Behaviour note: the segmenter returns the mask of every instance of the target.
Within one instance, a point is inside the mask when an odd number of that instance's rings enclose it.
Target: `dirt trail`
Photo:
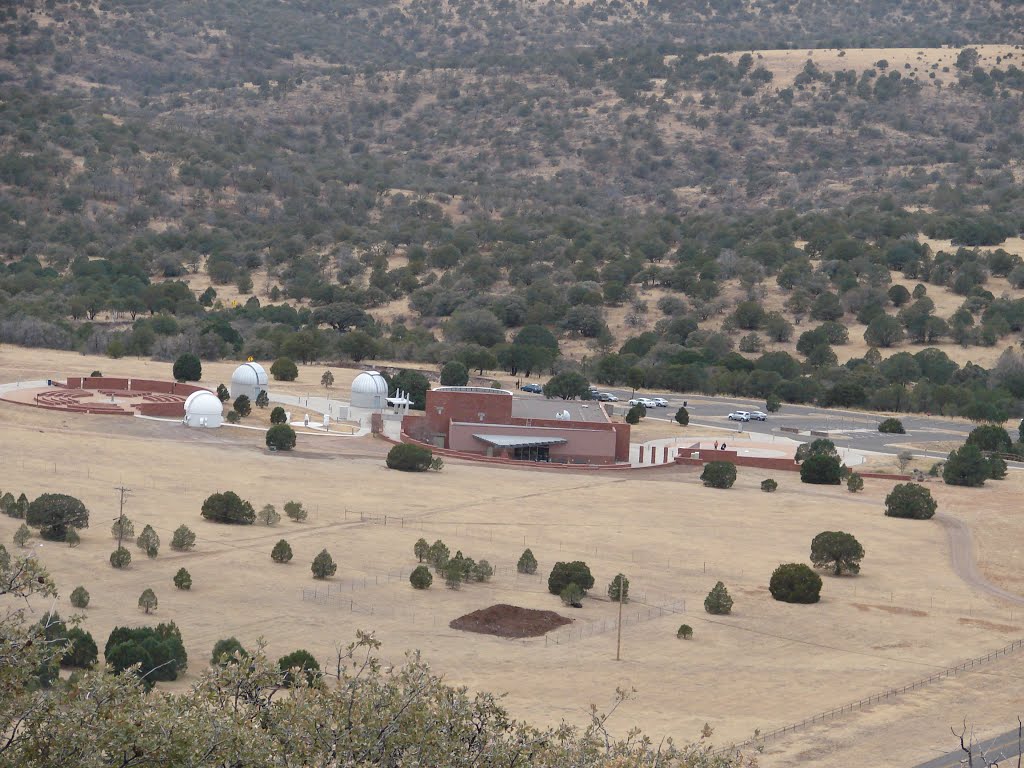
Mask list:
[[[968,585],[981,591],[1017,605],[1024,605],[1024,596],[1007,591],[985,580],[979,572],[974,556],[973,542],[970,530],[965,522],[941,513],[934,516],[946,529],[950,548],[951,564],[956,574]]]

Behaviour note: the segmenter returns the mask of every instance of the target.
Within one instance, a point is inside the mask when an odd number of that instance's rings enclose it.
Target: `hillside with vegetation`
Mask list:
[[[736,0],[732,2],[391,2],[339,4],[322,0],[177,3],[49,0],[0,6],[0,342],[169,359],[189,350],[208,358],[385,359],[435,364],[458,358],[472,368],[524,375],[578,368],[600,384],[639,381],[652,388],[778,397],[786,401],[949,413],[996,420],[1021,413],[1024,358],[1014,349],[1024,327],[1024,130],[1024,10],[1015,2]]]

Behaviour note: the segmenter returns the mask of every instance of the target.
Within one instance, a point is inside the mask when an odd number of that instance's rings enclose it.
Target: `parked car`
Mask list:
[[[750,413],[750,418],[753,420],[762,421],[766,421],[767,417],[766,413],[759,411],[755,411]]]
[[[660,397],[654,397],[656,398],[651,398],[654,403],[657,407],[667,407],[669,402],[665,399]]]
[[[644,397],[640,397],[633,399],[629,400],[628,403],[631,406],[642,405],[646,408],[653,408],[657,407],[656,403],[652,399]]]
[[[539,394],[543,393],[543,387],[538,384],[529,383],[521,386],[521,391],[531,393],[535,393]]]
[[[597,399],[603,402],[616,402],[620,399],[616,395],[607,392],[603,392],[598,395]]]
[[[738,421],[749,422],[751,418],[751,413],[744,411],[735,411],[728,414],[728,419]]]

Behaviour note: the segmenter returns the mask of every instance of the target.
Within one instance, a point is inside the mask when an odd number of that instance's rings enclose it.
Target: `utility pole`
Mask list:
[[[124,515],[123,510],[125,502],[126,496],[130,495],[131,489],[122,485],[115,488],[119,493],[119,517],[117,518],[118,528],[118,549],[122,549],[122,543],[124,532],[124,524],[123,526]]]
[[[616,661],[620,661],[622,620],[622,608],[624,600],[622,581],[620,579],[619,586],[618,615]],[[616,578],[621,578],[621,576]]]

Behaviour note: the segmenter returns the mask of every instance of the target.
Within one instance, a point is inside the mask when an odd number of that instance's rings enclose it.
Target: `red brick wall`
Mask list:
[[[94,390],[103,389],[112,389],[127,390],[129,385],[129,380],[122,378],[94,377],[86,377],[82,379],[81,388]]]
[[[139,413],[146,416],[170,418],[180,418],[184,416],[184,405],[182,401],[177,403],[141,403],[134,405],[134,409]]]
[[[449,422],[454,421],[497,424],[512,424],[512,395],[495,390],[494,394],[486,393],[472,393],[449,391],[428,390],[426,394],[425,416],[429,429],[435,433],[447,435]]]

